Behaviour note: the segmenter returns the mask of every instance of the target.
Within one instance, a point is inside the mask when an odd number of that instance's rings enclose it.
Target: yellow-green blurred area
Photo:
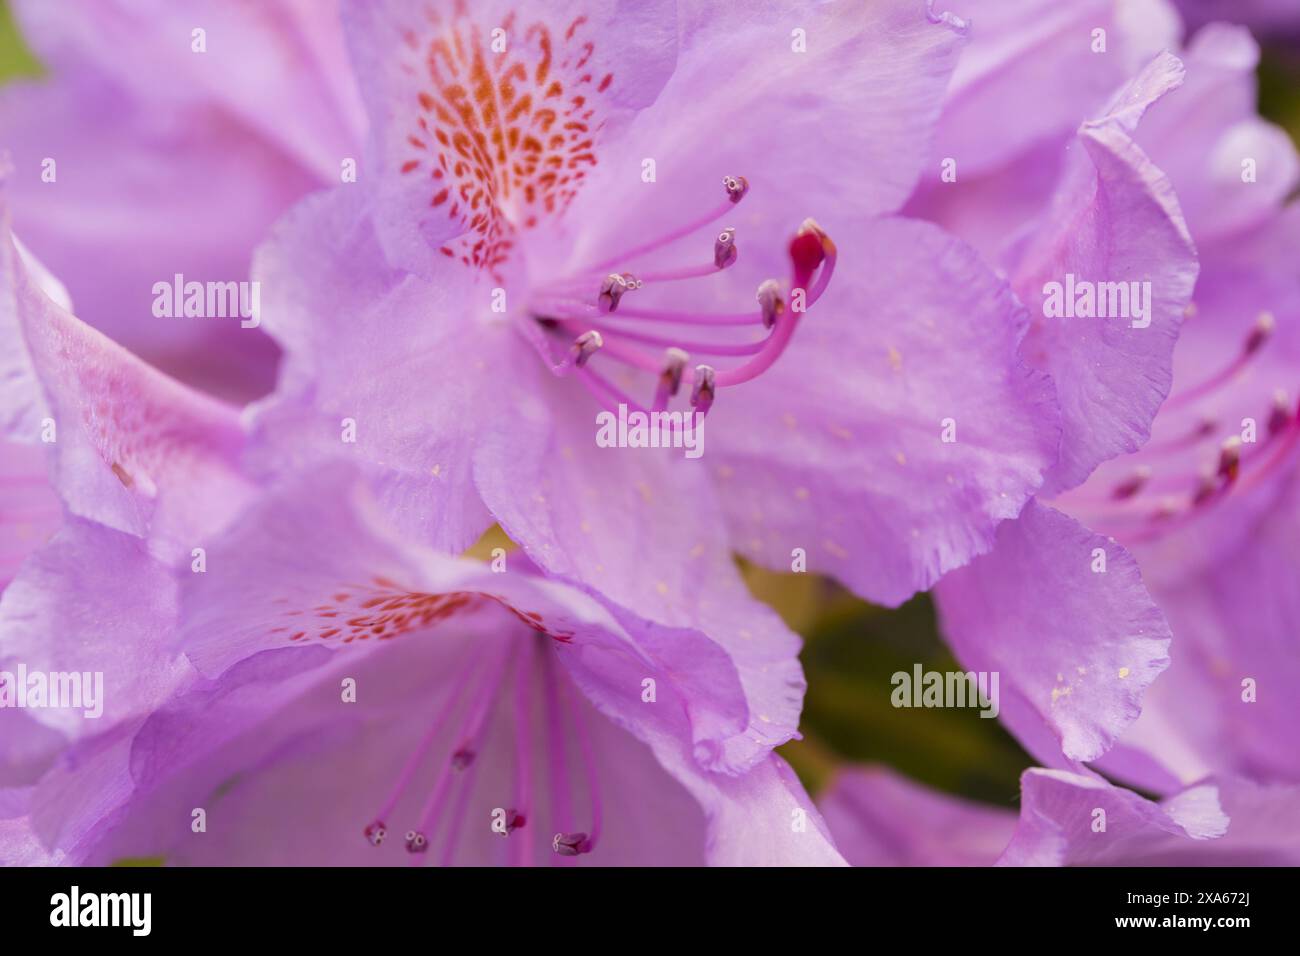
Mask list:
[[[801,658],[809,685],[800,729],[805,738],[780,748],[813,793],[822,790],[837,767],[855,763],[881,763],[938,788],[1006,806],[1017,798],[1019,773],[1034,763],[994,719],[980,717],[975,708],[894,708],[892,675],[901,671],[910,674],[918,663],[924,671],[947,672],[961,670],[939,636],[934,606],[928,595],[919,595],[897,609],[882,608],[863,602],[826,578],[807,574],[777,574],[742,564],[751,592],[774,607],[806,641]]]
[[[37,75],[40,71],[40,65],[23,42],[16,28],[7,2],[0,0],[0,80],[5,80],[17,76]]]
[[[754,596],[774,607],[807,642],[801,657],[809,684],[801,728],[804,738],[780,749],[815,794],[838,768],[856,763],[884,763],[919,781],[950,792],[1008,807],[1017,801],[1019,774],[1033,762],[996,720],[981,718],[977,709],[895,709],[891,703],[891,676],[919,664],[927,671],[960,670],[940,636],[934,606],[928,596],[919,596],[897,609],[879,608],[857,599],[827,579],[809,574],[777,574],[741,565]],[[1266,45],[1261,72],[1261,112],[1300,136],[1300,43]],[[40,74],[40,65],[23,45],[4,0],[0,0],[0,80]],[[492,547],[512,545],[499,531],[490,532],[471,553],[486,558]]]

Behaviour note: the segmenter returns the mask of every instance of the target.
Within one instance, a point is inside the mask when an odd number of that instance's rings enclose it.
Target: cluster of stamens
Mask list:
[[[601,802],[589,731],[580,707],[571,698],[576,692],[553,660],[552,638],[540,631],[520,649],[514,636],[508,648],[473,649],[445,693],[437,713],[402,769],[387,799],[362,833],[370,846],[381,847],[389,837],[388,820],[431,750],[449,739],[454,742],[438,765],[437,776],[415,826],[405,831],[403,844],[413,863],[422,860],[431,848],[438,825],[446,818],[442,865],[452,862],[462,829],[491,710],[513,680],[511,707],[515,731],[513,788],[493,811],[492,832],[510,841],[511,862],[520,865],[532,864],[532,840],[528,835],[533,794],[533,731],[536,725],[531,693],[535,684],[542,684],[541,716],[550,786],[548,804],[555,826],[551,840],[551,851],[560,859],[593,852],[601,832]],[[585,775],[592,825],[584,831],[574,829],[565,728],[576,734]],[[462,718],[454,737],[443,733],[450,719],[459,709]],[[453,790],[458,790],[453,806],[448,807]],[[485,817],[468,825],[487,825]]]
[[[1113,532],[1125,542],[1138,543],[1168,534],[1227,498],[1260,485],[1287,463],[1300,439],[1300,408],[1280,389],[1273,393],[1262,435],[1249,447],[1237,433],[1220,440],[1212,458],[1194,476],[1158,475],[1152,464],[1189,451],[1219,433],[1219,422],[1203,414],[1178,438],[1150,441],[1137,455],[1144,459],[1130,474],[1111,487],[1105,498],[1109,508],[1081,493],[1074,498],[1092,512],[1090,523],[1099,530]],[[1172,394],[1161,410],[1162,415],[1186,411],[1234,386],[1272,336],[1276,325],[1272,314],[1262,313],[1249,331],[1238,354],[1220,370],[1202,381]],[[1182,493],[1169,493],[1181,483],[1186,487]]]
[[[739,257],[736,227],[726,227],[714,236],[712,263],[664,270],[630,272],[621,266],[687,237],[721,218],[745,197],[751,187],[743,176],[728,176],[723,179],[725,198],[721,205],[685,226],[537,289],[529,315],[549,333],[567,339],[569,346],[560,370],[573,373],[607,410],[621,405],[644,412],[648,410],[593,367],[592,359],[598,355],[652,377],[654,384],[650,411],[663,412],[686,383],[692,408],[700,415],[708,413],[720,389],[749,382],[770,368],[788,346],[801,316],[824,294],[834,270],[836,246],[812,219],[805,220],[788,247],[792,270],[788,295],[778,280],[767,278],[757,287],[755,309],[723,313],[700,310],[639,308],[625,304],[629,294],[646,288],[703,279],[734,266]],[[757,341],[689,341],[670,333],[644,330],[646,325],[767,330],[767,336]],[[744,358],[732,367],[722,368],[713,356]],[[694,362],[692,356],[707,356],[706,362]]]

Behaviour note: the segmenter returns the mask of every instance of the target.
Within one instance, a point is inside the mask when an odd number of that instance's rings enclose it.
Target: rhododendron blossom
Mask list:
[[[14,0],[0,21],[0,412],[0,864],[36,866],[1292,866],[1300,862],[1300,596],[1300,272],[1300,161],[1285,83],[1300,18],[1285,2],[1186,0],[280,0]],[[298,914],[326,899],[360,924],[411,924],[389,874],[320,889],[301,871],[240,890],[248,908]],[[1192,923],[1121,923],[1100,877],[1077,891],[1026,878],[1027,908],[1071,924],[1237,926],[1207,908]],[[491,893],[495,917],[521,917],[524,896],[547,900],[552,931],[582,933],[597,902],[564,894]],[[118,925],[100,889],[68,884],[51,899],[50,927]],[[944,898],[1003,915],[1013,890],[972,880]],[[1165,906],[1153,885],[1115,905]],[[441,906],[420,872],[419,906]]]

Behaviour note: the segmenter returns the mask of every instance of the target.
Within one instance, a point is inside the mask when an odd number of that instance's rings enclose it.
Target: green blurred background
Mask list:
[[[927,670],[958,670],[939,633],[934,606],[925,594],[896,609],[879,608],[857,599],[828,580],[809,574],[776,574],[741,564],[753,594],[774,607],[807,642],[802,657],[809,685],[801,728],[804,738],[780,749],[815,795],[838,767],[855,762],[884,763],[919,781],[945,791],[1005,807],[1017,804],[1020,772],[1034,763],[997,721],[980,718],[976,709],[895,709],[890,705],[891,675],[919,663]],[[1260,75],[1260,111],[1300,138],[1300,45],[1266,44]],[[6,0],[0,0],[0,81],[41,74],[41,67],[17,34]]]
[[[25,46],[14,25],[8,3],[4,0],[0,0],[0,81],[7,80],[12,77],[40,74],[40,65]]]

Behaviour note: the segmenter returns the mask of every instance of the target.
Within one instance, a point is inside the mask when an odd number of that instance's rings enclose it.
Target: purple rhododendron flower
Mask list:
[[[1294,23],[1263,1],[1224,14],[1194,0],[1016,0],[751,3],[725,11],[704,0],[281,0],[255,4],[22,0],[15,19],[49,74],[0,87],[0,864],[289,865],[1299,865],[1299,502],[1300,156],[1287,132],[1257,112],[1255,26],[1276,37]],[[981,706],[1015,737],[1020,813],[927,788],[819,737],[879,687],[834,675],[817,701],[799,657],[853,620],[904,621],[925,590],[976,701],[922,699],[892,706]]]
[[[1004,709],[1010,727],[1048,765],[1102,759],[1101,766],[1139,786],[1168,794],[1212,774],[1246,774],[1262,780],[1298,780],[1287,728],[1295,723],[1294,696],[1285,692],[1257,702],[1253,686],[1266,674],[1284,688],[1295,683],[1294,636],[1299,618],[1289,582],[1294,565],[1296,402],[1300,286],[1283,260],[1295,229],[1296,209],[1286,203],[1300,176],[1300,162],[1287,135],[1255,114],[1256,44],[1243,29],[1217,23],[1195,33],[1176,60],[1167,53],[1153,60],[1108,111],[1132,133],[1123,149],[1131,169],[1141,169],[1168,225],[1134,234],[1133,199],[1113,224],[1098,193],[1086,221],[1109,229],[1111,255],[1083,269],[1057,258],[1012,281],[1026,301],[1041,301],[1054,278],[1149,279],[1154,290],[1178,290],[1165,311],[1179,332],[1171,366],[1163,357],[1136,376],[1131,359],[1081,351],[1081,320],[1042,319],[1025,342],[1078,397],[1062,394],[1067,444],[1076,417],[1093,449],[1065,479],[1046,483],[1051,504],[1083,524],[1035,505],[1002,527],[995,551],[945,580],[937,589],[948,635],[963,662],[982,668],[999,662],[1010,675],[1015,695]],[[1012,181],[1042,146],[991,158],[972,195],[950,205],[933,185],[913,204],[954,230],[977,227],[979,245],[1019,275],[1037,234],[1059,228],[1059,210],[1073,174],[1063,162],[1058,186],[1041,188],[1037,213]],[[1116,255],[1130,241],[1147,257],[1184,225],[1200,266],[1194,290],[1168,272],[1182,239],[1131,274]],[[990,65],[1010,88],[1030,80],[1019,60],[994,55],[1012,44],[1008,38],[984,37]],[[1060,610],[1100,587],[1101,570],[1131,591],[1126,612],[1090,596],[1060,625]],[[1108,346],[1157,333],[1162,312],[1156,292],[1149,327],[1103,331]],[[992,213],[1000,194],[1020,196],[1014,219]],[[1062,37],[1031,34],[1047,53]],[[1099,120],[1080,125],[1079,137],[1096,137]]]
[[[154,686],[112,687],[114,729],[79,741],[25,790],[25,838],[37,837],[53,860],[95,863],[143,853],[178,863],[533,863],[600,852],[604,863],[841,863],[803,789],[769,747],[753,750],[749,720],[773,722],[788,700],[748,700],[738,672],[771,652],[765,643],[727,649],[699,632],[657,626],[581,592],[517,568],[508,574],[406,545],[379,523],[378,508],[345,465],[268,493],[209,545],[207,573],[168,569],[126,536],[75,518],[11,586],[5,605],[29,632],[58,633],[84,667],[89,655],[120,653],[121,635],[96,630],[93,609],[115,607],[138,632],[128,645],[159,660],[128,669],[154,676]],[[153,587],[149,605],[130,607],[119,597],[127,576]],[[191,841],[191,806],[210,814],[212,842]],[[88,552],[114,563],[113,575],[74,574]],[[724,766],[738,748],[752,753],[744,768]],[[468,825],[466,814],[491,815],[493,826]],[[135,714],[120,711],[124,698],[148,704]],[[3,855],[11,862],[25,844],[17,837]],[[73,587],[80,589],[79,614],[69,613]],[[167,686],[159,686],[166,660],[173,669]],[[796,707],[801,687],[784,690]],[[268,825],[285,838],[264,840]]]
[[[1246,773],[1264,780],[1300,780],[1300,765],[1285,729],[1300,717],[1293,694],[1248,694],[1243,681],[1290,687],[1299,676],[1293,647],[1300,615],[1291,586],[1296,522],[1300,519],[1295,450],[1300,431],[1295,408],[1300,387],[1300,280],[1286,263],[1300,223],[1300,207],[1287,201],[1300,181],[1300,158],[1284,133],[1253,115],[1255,44],[1242,29],[1210,26],[1192,37],[1186,55],[1194,100],[1184,106],[1208,117],[1203,124],[1188,124],[1157,113],[1146,149],[1170,171],[1197,241],[1202,265],[1190,317],[1175,356],[1175,388],[1154,424],[1152,441],[1139,453],[1108,464],[1062,506],[1131,547],[1184,649],[1154,688],[1146,718],[1123,743],[1145,751],[1184,785],[1208,774]],[[1168,777],[1134,768],[1127,773],[1136,783],[1164,791],[1172,785]],[[1255,170],[1259,176],[1243,183],[1243,174]],[[1249,199],[1231,201],[1233,189]]]
[[[265,287],[264,325],[288,353],[277,393],[259,406],[256,423],[269,471],[337,455],[340,421],[356,423],[355,455],[367,464],[387,509],[438,547],[465,548],[494,518],[546,572],[578,581],[668,624],[696,621],[715,633],[733,627],[712,608],[710,595],[738,588],[730,550],[783,570],[800,561],[873,598],[896,603],[988,547],[997,521],[1014,515],[1040,482],[1057,449],[1057,415],[1048,384],[1017,358],[1024,314],[1007,289],[966,247],[927,224],[890,217],[913,186],[964,26],[907,0],[826,5],[804,10],[801,31],[823,38],[820,53],[769,56],[774,34],[790,39],[777,4],[757,4],[743,21],[710,15],[705,4],[548,4],[513,18],[493,4],[451,4],[425,15],[402,3],[348,5],[349,36],[374,138],[366,178],[309,199],[279,225],[254,266]],[[593,442],[602,411],[707,413],[703,457]],[[498,21],[523,38],[499,55],[481,53]],[[960,408],[962,440],[945,444],[934,435]],[[456,502],[435,520],[426,503],[433,494]]]

